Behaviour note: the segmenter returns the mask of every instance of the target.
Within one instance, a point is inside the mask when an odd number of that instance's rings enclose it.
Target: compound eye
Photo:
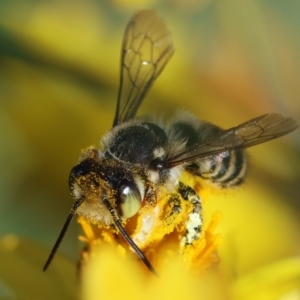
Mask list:
[[[135,215],[137,213],[141,206],[141,202],[142,202],[141,196],[136,186],[132,183],[126,180],[122,180],[119,185],[118,188],[118,209],[121,216],[126,219],[131,217]]]

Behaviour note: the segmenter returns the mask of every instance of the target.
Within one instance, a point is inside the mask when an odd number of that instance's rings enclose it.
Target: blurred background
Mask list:
[[[300,120],[300,2],[296,0],[255,0],[171,0],[125,1],[120,0],[54,1],[0,1],[0,237],[0,298],[14,299],[16,295],[45,295],[60,295],[66,299],[74,297],[76,263],[81,247],[77,239],[78,225],[73,222],[60,248],[59,254],[45,275],[41,270],[69,212],[73,202],[69,193],[68,178],[70,170],[77,162],[81,149],[91,145],[98,145],[101,136],[112,127],[119,81],[120,46],[125,27],[132,14],[143,7],[156,9],[167,22],[172,33],[176,53],[153,87],[139,111],[139,115],[151,113],[163,113],[167,117],[182,108],[192,112],[198,117],[225,128],[231,127],[262,114],[274,111]],[[215,199],[212,195],[209,210],[221,209],[224,213],[223,236],[231,236],[230,242],[221,249],[232,273],[237,276],[274,260],[299,254],[300,172],[300,130],[287,136],[249,150],[249,159],[252,166],[245,186],[232,196]],[[239,253],[237,262],[232,262],[228,249]],[[33,294],[30,282],[38,283]],[[249,242],[254,252],[249,253]]]

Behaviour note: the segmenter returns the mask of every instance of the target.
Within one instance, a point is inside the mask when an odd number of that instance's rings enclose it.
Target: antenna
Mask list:
[[[127,233],[123,227],[115,211],[110,204],[108,200],[104,197],[103,202],[106,206],[111,214],[114,222],[116,226],[127,243],[134,249],[137,254],[141,259],[149,270],[158,278],[158,274],[154,268],[143,253],[139,248],[133,241]],[[77,209],[82,203],[86,199],[82,198],[74,203],[72,208],[55,243],[45,264],[42,271],[46,271],[52,261],[69,226],[75,214]]]
[[[43,268],[43,271],[46,271],[48,267],[53,259],[60,245],[61,241],[62,241],[67,230],[75,214],[77,209],[82,203],[85,199],[83,196],[82,198],[78,200],[74,203],[72,208],[58,237],[55,243],[47,260]]]

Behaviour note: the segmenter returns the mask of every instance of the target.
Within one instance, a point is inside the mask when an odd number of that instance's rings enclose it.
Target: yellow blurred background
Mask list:
[[[166,117],[183,108],[206,120],[225,128],[229,128],[259,115],[273,111],[300,120],[300,1],[214,0],[125,1],[119,0],[49,1],[0,1],[0,176],[0,235],[2,239],[0,250],[0,295],[32,295],[24,281],[19,280],[19,275],[38,283],[41,288],[34,295],[57,293],[65,299],[74,297],[76,263],[81,247],[77,241],[78,228],[74,221],[60,248],[61,255],[56,258],[45,275],[40,271],[73,203],[68,188],[69,171],[77,162],[81,149],[91,145],[97,145],[101,136],[112,127],[119,81],[120,46],[125,26],[134,12],[143,7],[154,8],[167,22],[172,33],[176,53],[146,98],[138,114],[163,113]],[[210,210],[221,209],[224,215],[223,223],[224,257],[230,261],[229,249],[238,254],[238,261],[229,263],[233,274],[241,274],[270,261],[299,254],[300,170],[300,130],[289,135],[249,150],[251,166],[246,184],[232,196],[212,198]],[[249,253],[249,248],[254,241],[253,253]],[[16,252],[8,252],[11,246]],[[15,235],[23,240],[14,240]]]

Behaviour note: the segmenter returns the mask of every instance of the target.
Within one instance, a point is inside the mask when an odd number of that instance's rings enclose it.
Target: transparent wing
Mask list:
[[[184,151],[169,158],[166,165],[170,168],[182,163],[220,153],[237,149],[250,147],[282,136],[296,129],[299,124],[293,118],[287,118],[275,113],[270,113],[248,121],[236,127],[225,130],[217,134],[209,140],[203,143],[199,143]]]
[[[171,34],[167,27],[165,22],[157,16],[155,10],[142,10],[133,16],[126,28],[123,40],[121,56],[121,72],[119,92],[116,113],[113,126],[123,122],[135,116],[136,112],[153,82],[162,71],[174,52],[172,41]]]

